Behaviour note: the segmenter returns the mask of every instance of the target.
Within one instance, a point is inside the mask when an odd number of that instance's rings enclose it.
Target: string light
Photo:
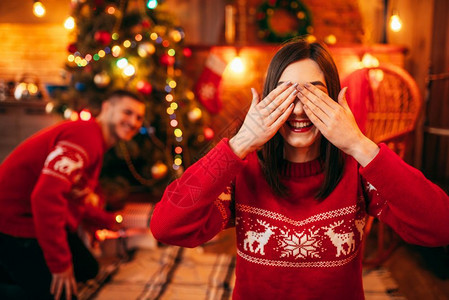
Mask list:
[[[130,77],[134,75],[135,73],[135,67],[133,65],[129,64],[124,68],[123,73],[124,75]]]
[[[402,26],[402,21],[397,12],[394,12],[390,18],[389,23],[390,27],[393,32],[398,32],[401,30]]]
[[[147,7],[150,9],[155,9],[158,5],[158,1],[156,0],[149,0],[147,3]]]
[[[75,27],[75,21],[73,17],[71,16],[70,16],[65,20],[64,25],[64,27],[69,30],[73,30]]]
[[[231,61],[230,65],[230,69],[235,73],[240,73],[244,72],[245,68],[245,67],[242,60],[239,56],[237,56]]]
[[[128,64],[128,60],[126,58],[122,58],[118,60],[117,60],[116,64],[120,69],[124,69]]]
[[[43,17],[45,15],[46,11],[45,7],[44,6],[40,1],[36,0],[35,1],[33,5],[33,14],[38,17]]]
[[[91,114],[88,110],[84,109],[80,111],[79,116],[81,120],[86,121],[90,120],[92,116]]]

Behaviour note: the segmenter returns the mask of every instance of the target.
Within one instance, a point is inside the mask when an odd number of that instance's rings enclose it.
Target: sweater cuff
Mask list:
[[[236,155],[232,149],[229,144],[229,138],[223,138],[217,145],[215,148],[221,147],[224,149],[220,151],[226,151],[229,155],[231,157],[238,162],[240,162],[242,166],[246,164],[246,158],[242,159],[238,156]]]

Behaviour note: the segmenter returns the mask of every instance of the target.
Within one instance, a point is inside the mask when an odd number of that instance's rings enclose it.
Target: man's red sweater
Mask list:
[[[0,232],[16,237],[37,238],[42,249],[48,266],[52,273],[57,273],[66,270],[71,264],[71,254],[68,246],[66,228],[74,232],[82,219],[90,220],[93,225],[100,225],[111,226],[114,221],[114,216],[105,212],[100,209],[85,202],[86,196],[96,188],[104,154],[106,149],[100,126],[94,120],[88,121],[64,122],[39,132],[22,143],[8,156],[0,166]]]
[[[325,199],[320,201],[314,198],[323,181],[324,174],[319,160],[303,163],[287,163],[280,176],[291,192],[291,197],[281,198],[274,196],[263,176],[256,154],[252,153],[243,161],[232,152],[226,138],[200,160],[185,171],[182,177],[168,186],[161,201],[157,204],[151,222],[151,228],[154,235],[160,242],[188,247],[195,247],[209,240],[224,228],[235,225],[237,240],[236,280],[233,299],[363,299],[361,251],[366,214],[375,215],[393,228],[408,242],[428,246],[449,244],[449,198],[441,189],[429,181],[417,170],[409,166],[383,144],[380,152],[369,165],[362,169],[352,157],[347,157],[342,178],[333,192]]]

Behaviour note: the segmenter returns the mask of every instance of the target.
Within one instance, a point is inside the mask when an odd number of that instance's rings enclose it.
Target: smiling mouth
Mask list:
[[[309,128],[313,126],[313,123],[309,121],[298,121],[292,120],[287,122],[288,125],[291,129],[298,130]]]

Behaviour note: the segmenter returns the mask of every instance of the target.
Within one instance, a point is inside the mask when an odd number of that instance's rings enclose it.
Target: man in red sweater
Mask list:
[[[89,200],[97,184],[105,151],[121,140],[129,141],[138,131],[142,124],[145,108],[143,101],[135,94],[122,90],[118,90],[111,93],[102,104],[101,112],[96,119],[85,121],[70,121],[61,123],[41,131],[20,144],[4,161],[0,166],[0,267],[13,283],[21,287],[22,292],[29,298],[46,299],[59,299],[64,292],[66,300],[77,294],[75,281],[85,281],[95,276],[98,271],[98,264],[76,235],[76,231],[81,222],[111,228],[117,225],[114,214],[108,213],[91,204]],[[7,292],[0,287],[0,298],[8,297]]]

